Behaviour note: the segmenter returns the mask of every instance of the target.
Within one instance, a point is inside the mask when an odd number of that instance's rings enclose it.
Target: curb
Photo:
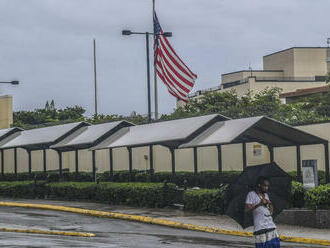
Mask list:
[[[190,224],[186,224],[163,219],[142,216],[126,214],[111,212],[92,210],[85,209],[79,208],[45,204],[32,204],[28,203],[6,202],[0,202],[0,206],[11,207],[18,207],[40,209],[46,210],[61,211],[75,213],[106,218],[111,218],[153,224],[170,227],[189,230],[228,235],[247,237],[252,237],[254,233],[250,232],[230,230],[223,229]],[[311,244],[330,246],[330,240],[323,240],[319,239],[305,238],[286,236],[281,235],[280,238],[282,241],[289,242]]]
[[[7,228],[0,228],[0,232],[13,232],[24,233],[43,234],[56,235],[69,236],[88,237],[95,237],[95,234],[91,233],[70,232],[62,231],[51,231],[35,229],[25,229]]]

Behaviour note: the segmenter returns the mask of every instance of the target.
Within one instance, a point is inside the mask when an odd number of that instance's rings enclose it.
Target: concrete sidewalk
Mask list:
[[[208,227],[219,228],[236,231],[253,231],[252,227],[243,230],[236,222],[227,216],[221,215],[215,215],[187,212],[176,209],[157,209],[141,208],[122,206],[112,206],[104,204],[85,202],[60,201],[46,200],[30,200],[32,199],[24,200],[3,199],[1,200],[9,201],[29,203],[58,205],[103,211],[115,212],[120,213],[143,216],[163,219],[178,222]],[[281,235],[291,236],[305,238],[310,238],[326,240],[330,240],[330,229],[321,229],[302,227],[290,225],[277,224],[278,230]]]

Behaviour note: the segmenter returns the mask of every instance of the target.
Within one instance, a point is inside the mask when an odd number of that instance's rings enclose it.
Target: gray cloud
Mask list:
[[[113,113],[128,114],[134,110],[141,113],[146,113],[146,74],[144,37],[122,37],[119,32],[124,28],[140,31],[152,30],[151,0],[0,0],[0,80],[20,79],[21,85],[16,87],[3,85],[0,89],[2,94],[13,94],[15,110],[32,109],[43,106],[46,100],[54,99],[58,107],[78,104],[85,107],[90,115],[93,110],[93,82],[92,39],[97,38],[99,97],[100,112],[107,114]],[[156,0],[159,19],[164,30],[172,31],[174,35],[171,39],[172,44],[182,58],[199,76],[195,89],[207,88],[220,84],[220,74],[236,70],[246,69],[249,63],[256,69],[262,67],[262,55],[293,46],[321,46],[325,44],[325,39],[330,36],[327,21],[330,2],[323,0],[318,1],[298,0],[285,1],[239,0],[235,1],[223,0]],[[159,93],[160,112],[165,113],[172,111],[175,106],[175,99],[168,94],[164,86],[160,82]]]

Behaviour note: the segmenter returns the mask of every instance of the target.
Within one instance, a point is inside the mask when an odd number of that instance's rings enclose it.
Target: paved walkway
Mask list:
[[[210,227],[221,228],[231,230],[243,230],[236,222],[227,216],[223,215],[215,215],[186,212],[176,209],[159,209],[139,208],[123,206],[112,206],[104,204],[85,202],[58,201],[48,200],[30,200],[14,200],[17,202],[42,203],[46,204],[59,205],[89,209],[122,213],[136,215],[165,219],[186,224],[191,224]],[[281,235],[292,236],[306,238],[313,238],[317,239],[330,240],[330,229],[320,229],[296,226],[291,225],[277,224],[278,230]],[[243,231],[253,231],[252,227],[248,228]],[[4,199],[3,200],[9,201],[12,199]]]

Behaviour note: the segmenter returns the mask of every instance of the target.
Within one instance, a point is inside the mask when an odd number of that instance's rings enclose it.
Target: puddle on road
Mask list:
[[[206,238],[201,237],[183,236],[170,235],[152,234],[148,234],[148,236],[151,236],[159,238],[159,242],[163,244],[169,244],[167,245],[178,243],[190,244],[203,246],[204,245],[221,247],[225,248],[240,247],[254,247],[254,246],[245,242],[241,241],[226,241],[218,239]],[[146,234],[140,233],[128,232],[122,233],[124,232],[107,232],[110,233],[122,235],[133,235],[146,236]]]
[[[33,212],[28,212],[24,211],[26,212],[20,211],[16,211],[13,213],[18,214],[34,217],[58,217],[58,215],[49,213],[45,213],[37,212],[39,213]]]

